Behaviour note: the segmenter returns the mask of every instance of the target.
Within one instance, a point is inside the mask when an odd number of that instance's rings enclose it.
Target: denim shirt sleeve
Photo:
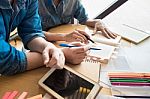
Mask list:
[[[11,75],[17,73],[19,73],[25,71],[27,67],[27,62],[25,54],[26,53],[16,50],[17,49],[13,47],[3,40],[1,36],[0,38],[0,74],[5,75]]]
[[[74,17],[80,22],[78,23],[84,24],[88,19],[88,15],[85,10],[85,9],[79,0],[77,0],[76,4],[75,9]]]
[[[25,71],[27,66],[27,62],[26,58],[25,53],[17,50],[13,47],[7,42],[5,40],[6,32],[6,28],[1,12],[0,15],[0,74],[5,75],[10,75],[21,72]]]
[[[30,3],[28,8],[27,11],[26,15],[22,22],[19,26],[18,29],[18,33],[22,40],[24,44],[25,48],[27,48],[27,44],[32,40],[37,37],[44,37],[44,35],[42,31],[41,25],[41,21],[38,13],[38,0],[30,0],[31,3]]]

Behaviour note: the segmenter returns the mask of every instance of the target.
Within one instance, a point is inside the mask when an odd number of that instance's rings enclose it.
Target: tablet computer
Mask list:
[[[48,71],[38,82],[40,86],[44,89],[50,94],[54,96],[55,98],[60,99],[94,99],[98,93],[101,87],[100,86],[100,85],[92,80],[89,79],[79,73],[75,71],[71,68],[67,66],[65,66],[62,70],[53,68]]]

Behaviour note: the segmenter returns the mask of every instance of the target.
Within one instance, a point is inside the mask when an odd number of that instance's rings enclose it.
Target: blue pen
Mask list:
[[[81,46],[77,46],[68,44],[61,43],[60,45],[59,43],[59,46],[66,47],[79,47]],[[91,47],[90,50],[102,50],[99,48],[95,48]]]

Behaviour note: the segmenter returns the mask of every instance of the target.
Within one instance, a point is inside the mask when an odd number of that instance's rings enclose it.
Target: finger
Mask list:
[[[77,35],[83,38],[83,41],[81,42],[88,43],[88,38],[91,38],[89,37],[85,37],[87,36],[79,33]]]
[[[65,63],[65,59],[64,55],[61,51],[57,50],[59,51],[54,53],[54,54],[56,61],[56,63],[52,65],[54,65],[54,68],[61,69],[62,69]]]
[[[58,68],[63,69],[65,62],[65,58],[63,53],[59,54],[60,57],[59,58],[59,63],[61,63],[57,65],[60,67]]]
[[[76,29],[78,32],[86,37],[90,38],[90,36],[84,31]]]
[[[105,29],[105,30],[110,37],[114,39],[116,39],[114,38],[117,36],[113,35],[113,33],[106,28]]]
[[[52,67],[57,64],[57,63],[59,59],[59,53],[56,51],[55,50],[52,54],[52,56],[48,64],[48,66]]]
[[[77,30],[78,31],[80,36],[82,36],[85,41],[84,42],[84,43],[88,43],[88,40],[90,37],[85,31]]]
[[[74,41],[85,42],[84,38],[81,36],[76,32],[77,33],[74,33],[72,37],[76,40]]]
[[[117,35],[118,34],[114,33],[107,28],[105,28],[106,31],[110,33],[115,37],[117,37]]]
[[[103,28],[101,31],[104,36],[109,39],[111,38]]]
[[[91,35],[95,35],[97,32],[97,28],[95,27],[93,31],[93,34]]]
[[[47,63],[46,67],[55,67],[55,66],[57,63],[57,59],[54,57],[52,57],[50,61]]]
[[[83,38],[85,40],[81,42],[88,43],[88,38],[90,38],[88,34],[83,31],[79,30],[76,30],[77,35]]]
[[[69,43],[69,44],[77,46],[84,46],[86,44],[79,42],[73,42]]]
[[[93,46],[89,44],[84,46],[84,50],[85,52],[89,50],[89,49]]]
[[[49,50],[47,49],[45,49],[42,54],[45,66],[49,61],[50,58],[49,54]]]

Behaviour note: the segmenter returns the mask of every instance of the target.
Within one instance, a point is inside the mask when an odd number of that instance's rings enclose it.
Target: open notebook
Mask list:
[[[95,35],[90,37],[98,44],[96,46],[101,48],[102,50],[97,51],[93,50],[93,51],[91,50],[89,54],[89,56],[94,57],[96,57],[101,60],[99,61],[103,63],[108,63],[108,62],[111,57],[111,56],[115,50],[116,46],[120,45],[119,44],[120,39],[121,41],[121,36],[117,36],[117,38],[113,39],[107,39],[106,37],[102,36],[102,35],[100,32]],[[88,26],[82,25],[68,24],[69,25],[65,25],[59,26],[55,28],[50,29],[49,31],[52,33],[70,33],[76,29],[78,29],[83,30],[90,35],[91,35],[93,31],[88,28],[86,27]]]

